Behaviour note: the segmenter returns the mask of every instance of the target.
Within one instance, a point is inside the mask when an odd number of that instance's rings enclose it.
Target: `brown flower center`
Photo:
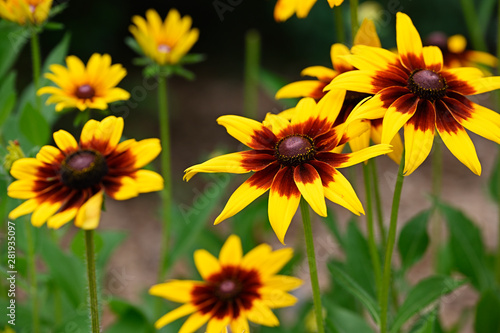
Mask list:
[[[92,99],[95,95],[95,91],[90,85],[86,84],[79,86],[76,91],[75,94],[79,99]]]
[[[163,53],[165,54],[170,52],[171,50],[170,46],[166,45],[168,44],[159,44],[157,48],[158,52]]]
[[[62,163],[60,173],[62,181],[65,185],[71,188],[80,190],[94,186],[100,183],[102,179],[108,172],[108,168],[104,157],[98,152],[90,150],[81,150],[69,155]]]
[[[435,72],[431,70],[423,69],[418,69],[413,72],[410,76],[408,80],[408,89],[418,96],[422,98],[427,99],[433,101],[441,98],[445,96],[446,90],[448,87],[446,81],[440,74]]]
[[[308,161],[313,158],[316,152],[314,145],[313,140],[307,136],[299,134],[294,134],[281,139],[276,145],[275,149],[276,155],[278,159],[282,164],[291,166],[295,166],[303,163]]]

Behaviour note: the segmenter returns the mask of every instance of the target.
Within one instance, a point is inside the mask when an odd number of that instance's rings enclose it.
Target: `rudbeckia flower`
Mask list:
[[[317,0],[278,0],[275,6],[274,12],[274,16],[275,20],[279,22],[288,20],[295,12],[298,18],[303,18],[307,17],[311,9]],[[327,0],[331,8],[335,6],[340,6],[344,0]]]
[[[322,66],[312,66],[304,69],[301,73],[302,76],[309,76],[316,77],[318,80],[304,80],[291,83],[281,88],[276,94],[276,99],[303,97],[311,97],[317,99],[321,98],[327,93],[323,90],[333,79],[342,73],[356,69],[342,57],[351,54],[350,50],[343,44],[338,43],[332,45],[330,53],[333,69]],[[380,143],[382,127],[382,119],[377,119],[373,120],[358,120],[369,123],[367,131],[357,137],[353,138],[349,143],[352,151],[357,151],[368,147],[370,142],[370,137],[376,145]],[[380,48],[381,44],[374,25],[373,21],[365,19],[359,29],[354,40],[354,45],[366,45]],[[342,108],[334,126],[338,125],[345,121],[354,108],[365,98],[372,95],[351,91],[347,91],[346,95]],[[401,139],[398,133],[390,143],[393,147],[393,151],[387,155],[398,164],[401,159],[403,147]]]
[[[467,40],[463,35],[457,34],[449,37],[445,34],[441,32],[433,32],[427,39],[425,44],[438,46],[441,50],[443,54],[443,65],[445,68],[468,67],[486,66],[491,68],[496,66],[497,62],[497,58],[494,56],[486,52],[471,50],[467,50]]]
[[[81,60],[75,56],[70,56],[66,57],[67,68],[61,65],[54,64],[49,67],[52,72],[45,74],[45,77],[54,82],[57,86],[48,86],[40,88],[37,92],[37,95],[48,94],[52,94],[47,100],[47,104],[56,104],[55,110],[60,111],[64,108],[77,107],[81,112],[89,108],[105,110],[109,103],[121,100],[128,100],[131,96],[126,90],[115,87],[125,76],[127,72],[120,64],[111,65],[111,57],[107,54],[101,55],[97,54],[93,54],[89,60],[86,67]]]
[[[101,121],[90,120],[85,124],[78,144],[72,135],[62,129],[52,135],[57,146],[44,145],[35,158],[23,158],[14,162],[10,171],[12,176],[17,179],[8,188],[8,195],[13,198],[28,200],[10,212],[9,219],[15,219],[20,216],[32,213],[31,221],[34,226],[40,226],[47,222],[48,227],[58,228],[75,218],[75,225],[83,229],[94,229],[98,226],[104,193],[116,200],[125,200],[147,192],[158,191],[163,188],[163,180],[160,175],[152,171],[140,169],[159,155],[161,149],[159,139],[147,139],[138,141],[131,139],[119,143],[124,125],[123,118],[110,116]]]
[[[181,59],[191,48],[198,39],[199,35],[199,30],[195,28],[191,29],[192,21],[190,16],[181,17],[179,13],[176,9],[171,9],[164,22],[155,10],[151,9],[146,12],[146,19],[140,16],[135,16],[131,19],[135,25],[131,25],[129,29],[146,56],[150,58],[159,65],[172,64],[178,63]]]
[[[24,25],[28,23],[35,24],[41,24],[47,20],[52,4],[53,0],[0,0],[0,17],[17,23],[20,25]]]
[[[443,67],[443,58],[440,49],[435,46],[423,47],[420,37],[410,18],[406,14],[397,13],[397,43],[399,55],[383,49],[366,46],[355,46],[352,50],[354,54],[345,58],[359,70],[344,73],[336,77],[325,89],[336,89],[341,88],[375,95],[349,115],[348,122],[358,119],[374,119],[383,118],[382,143],[389,143],[403,126],[405,142],[405,176],[410,174],[429,156],[436,130],[450,151],[475,174],[481,174],[481,166],[473,144],[465,128],[490,140],[500,143],[500,115],[469,100],[465,96],[479,94],[500,88],[500,77],[484,77],[480,69],[467,67],[447,69]]]
[[[391,151],[390,145],[377,145],[349,154],[333,153],[336,147],[348,141],[350,137],[344,136],[344,125],[332,127],[341,108],[345,95],[345,90],[336,90],[326,95],[316,104],[312,98],[304,98],[297,104],[295,114],[290,121],[277,115],[268,117],[269,128],[257,121],[238,116],[221,116],[217,121],[226,128],[229,134],[253,150],[223,155],[186,169],[184,179],[189,180],[199,172],[226,172],[240,174],[252,171],[256,172],[234,192],[220,215],[215,219],[215,225],[236,214],[261,195],[270,189],[268,212],[270,223],[279,240],[283,243],[286,232],[298,207],[302,195],[318,215],[326,216],[325,197],[330,200],[343,206],[356,214],[364,213],[362,205],[352,187],[345,177],[335,169],[350,166]]]
[[[208,322],[205,332],[210,333],[222,333],[229,326],[234,333],[250,332],[248,321],[261,325],[274,327],[279,325],[278,319],[270,309],[292,306],[298,299],[287,293],[303,284],[299,278],[277,274],[292,257],[294,250],[287,248],[274,251],[266,244],[259,245],[243,256],[240,237],[233,235],[227,239],[220,252],[218,259],[205,250],[197,250],[194,255],[195,264],[204,281],[197,281],[171,280],[151,287],[150,294],[162,297],[168,300],[185,304],[161,317],[154,325],[158,329],[186,315],[190,315],[178,333],[192,333]]]

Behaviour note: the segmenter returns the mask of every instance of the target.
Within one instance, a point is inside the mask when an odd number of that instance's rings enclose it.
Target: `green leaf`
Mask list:
[[[438,308],[434,309],[424,317],[414,326],[410,332],[411,333],[435,333],[436,318],[438,313]]]
[[[478,2],[479,6],[478,14],[478,21],[480,24],[481,35],[485,37],[490,22],[494,12],[495,5],[497,1],[495,0],[483,0]]]
[[[10,72],[1,83],[0,88],[0,128],[4,123],[11,113],[15,105],[16,100],[16,96],[15,85],[16,75],[14,72]]]
[[[500,149],[498,155],[497,153],[497,158],[491,175],[490,176],[489,183],[489,187],[490,193],[494,200],[497,201],[499,200],[500,192]]]
[[[195,74],[189,70],[188,70],[181,66],[177,65],[173,66],[171,66],[172,68],[172,73],[177,75],[183,77],[188,80],[194,80],[195,78]]]
[[[327,327],[330,327],[331,332],[346,333],[372,333],[374,332],[367,323],[365,318],[356,313],[349,310],[343,308],[335,304],[329,300],[324,301],[324,306],[327,310],[327,315],[325,319]]]
[[[148,322],[146,317],[139,307],[118,298],[114,298],[109,301],[109,306],[113,313],[117,315],[117,318],[114,324],[109,327],[106,331],[106,333],[142,333],[151,332],[154,328]]]
[[[29,103],[27,103],[21,112],[19,119],[19,128],[21,132],[32,144],[37,146],[41,146],[47,143],[50,137],[50,127],[48,123],[38,110]]]
[[[334,281],[344,288],[363,304],[366,309],[370,314],[375,322],[378,324],[380,321],[380,310],[378,304],[374,298],[365,290],[350,276],[337,264],[333,263],[329,263],[328,268]]]
[[[476,310],[475,322],[474,326],[475,328],[475,332],[486,333],[500,333],[500,317],[498,313],[498,309],[500,309],[500,296],[499,292],[490,289],[483,292],[477,305]]]
[[[135,39],[135,38],[129,36],[125,38],[125,44],[138,54],[142,56],[144,56],[144,51],[143,53],[142,49]]]
[[[205,60],[205,55],[201,54],[187,54],[183,56],[179,62],[181,64],[193,64],[201,62]]]
[[[339,229],[337,216],[333,210],[327,208],[327,216],[323,218],[328,228],[334,236],[341,248],[345,248],[345,242],[344,238]]]
[[[63,30],[65,26],[64,25],[63,23],[55,22],[47,22],[44,26],[45,29],[50,30],[56,31],[59,30]]]
[[[29,30],[14,23],[3,20],[0,23],[0,78],[4,79],[4,77],[16,60],[18,55],[25,43],[29,41],[31,37]]]
[[[460,211],[450,206],[440,203],[438,206],[444,216],[447,223],[450,234],[450,245],[454,263],[457,269],[471,280],[471,282],[478,290],[482,291],[490,288],[493,284],[493,275],[492,270],[488,269],[485,250],[480,231],[478,227]]]
[[[407,321],[427,307],[431,305],[441,297],[453,291],[465,283],[467,280],[458,281],[446,276],[433,276],[421,281],[411,289],[395,317],[390,330],[391,333],[397,333]]]
[[[427,231],[427,226],[431,212],[427,210],[412,218],[403,228],[400,233],[398,241],[398,247],[401,257],[403,269],[406,270],[423,257],[429,243],[429,237]]]

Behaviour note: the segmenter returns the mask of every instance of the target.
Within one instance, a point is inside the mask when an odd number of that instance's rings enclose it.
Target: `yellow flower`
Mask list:
[[[344,73],[336,77],[326,89],[346,89],[375,95],[352,112],[346,122],[362,119],[374,119],[383,118],[382,143],[389,143],[403,126],[405,143],[405,175],[409,175],[421,165],[430,153],[433,144],[435,133],[439,135],[452,154],[477,175],[481,174],[481,166],[473,143],[465,129],[500,144],[500,115],[467,99],[466,96],[479,94],[500,88],[500,76],[485,77],[479,69],[470,67],[450,68],[443,67],[443,58],[441,50],[435,46],[422,47],[421,37],[407,14],[397,13],[397,43],[399,54],[395,54],[387,50],[361,45],[353,47],[353,55],[345,58],[359,70]]]
[[[161,18],[155,10],[151,9],[146,12],[146,19],[140,16],[135,16],[131,19],[135,25],[131,25],[129,29],[146,56],[150,58],[159,65],[172,64],[178,63],[181,59],[191,48],[198,39],[199,35],[199,30],[195,28],[191,29],[192,21],[191,16],[184,16],[182,19],[177,9],[171,9],[168,14],[164,22],[162,22]]]
[[[24,25],[28,22],[32,24],[41,24],[47,20],[52,4],[53,0],[0,0],[0,17],[17,23],[20,25]]]
[[[95,53],[91,56],[86,67],[77,56],[68,56],[66,59],[67,68],[57,64],[50,65],[51,72],[44,75],[58,86],[48,86],[40,88],[37,92],[37,95],[48,94],[52,94],[47,100],[47,104],[56,104],[55,110],[60,111],[64,108],[77,107],[81,112],[89,108],[105,110],[109,103],[122,100],[128,100],[131,96],[126,90],[115,87],[125,76],[127,72],[120,64],[111,65],[111,58],[108,54],[100,55]]]
[[[29,199],[10,212],[9,218],[14,219],[32,212],[31,221],[34,226],[40,226],[47,222],[48,227],[58,228],[75,218],[75,225],[83,229],[94,229],[98,226],[104,192],[115,200],[125,200],[147,192],[158,191],[163,188],[163,179],[158,173],[140,169],[153,160],[161,151],[159,139],[147,139],[137,142],[134,138],[119,143],[124,125],[123,118],[110,116],[101,121],[91,120],[84,125],[79,144],[72,135],[63,130],[56,131],[53,136],[56,146],[43,146],[35,158],[23,158],[14,162],[10,172],[17,179],[8,188],[8,195],[13,198]]]
[[[278,0],[275,6],[274,12],[274,16],[275,20],[279,22],[288,20],[295,12],[298,18],[303,18],[307,17],[311,9],[317,0]],[[327,0],[331,8],[338,6],[342,4],[344,0]]]
[[[261,195],[270,190],[268,209],[269,221],[279,240],[284,244],[284,238],[302,196],[319,216],[327,215],[325,197],[357,214],[364,213],[362,205],[350,183],[337,169],[350,166],[391,151],[390,145],[377,145],[349,154],[341,154],[334,152],[338,147],[351,139],[344,133],[344,124],[333,127],[344,100],[345,90],[339,89],[329,93],[316,104],[312,98],[303,98],[296,107],[296,111],[290,121],[278,115],[268,115],[265,124],[239,116],[223,116],[218,118],[218,123],[226,127],[228,133],[253,150],[219,156],[187,169],[184,178],[188,180],[198,173],[226,172],[239,174],[251,172],[256,172],[234,192],[220,215],[215,219],[215,225],[236,214]],[[354,134],[357,124],[351,124],[349,131]],[[366,130],[362,123],[358,123],[362,131]]]
[[[182,317],[190,315],[178,333],[192,333],[208,322],[206,333],[217,333],[226,332],[226,327],[230,327],[233,333],[250,333],[248,321],[261,325],[274,327],[279,325],[279,320],[270,309],[292,306],[297,302],[296,298],[288,293],[302,284],[301,280],[294,277],[277,274],[292,257],[294,250],[287,248],[274,251],[266,244],[259,245],[243,256],[240,237],[233,235],[227,239],[220,252],[218,259],[205,250],[197,250],[194,255],[195,264],[204,281],[193,281],[173,280],[151,287],[150,294],[162,297],[169,300],[185,304],[161,317],[154,325],[158,329]]]

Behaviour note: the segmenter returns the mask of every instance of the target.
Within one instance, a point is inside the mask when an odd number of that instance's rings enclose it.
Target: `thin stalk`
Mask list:
[[[162,215],[163,229],[162,246],[160,268],[159,270],[158,281],[162,282],[165,276],[168,265],[168,255],[170,240],[170,229],[172,193],[171,184],[171,158],[170,135],[170,131],[168,107],[168,91],[167,78],[162,76],[159,77],[158,97],[158,101],[160,128],[160,134],[162,150],[161,157],[161,173],[164,180],[164,189],[162,193],[162,199],[163,217]]]
[[[461,0],[461,5],[463,13],[472,43],[474,49],[482,51],[486,51],[487,49],[485,41],[482,35],[480,26],[473,0]]]
[[[244,116],[253,119],[257,118],[258,102],[259,74],[260,64],[260,34],[255,30],[251,30],[247,32],[245,42],[245,74],[244,97]]]
[[[358,0],[350,0],[350,6],[351,26],[351,32],[352,36],[351,37],[353,42],[359,28],[358,21]]]
[[[345,37],[345,33],[343,15],[341,6],[336,6],[333,8],[335,23],[337,42],[340,43],[345,44],[346,39]]]
[[[497,283],[500,287],[500,175],[498,175],[497,182],[497,191],[498,225],[497,250],[496,256],[496,260],[495,275]],[[497,26],[497,59],[500,55],[500,22]],[[499,0],[497,5],[498,9],[497,17],[500,17],[500,0]],[[497,94],[497,103],[500,107],[500,91]],[[497,76],[500,72],[500,61],[497,64]],[[499,145],[497,159],[500,160],[500,147]]]
[[[372,176],[374,191],[375,202],[376,206],[377,218],[377,222],[379,229],[381,239],[381,243],[385,246],[386,242],[386,234],[384,224],[383,211],[381,198],[379,186],[379,181],[376,163],[376,159],[372,159],[367,163],[370,167]]]
[[[368,237],[368,242],[370,255],[375,276],[376,288],[378,294],[378,298],[380,299],[381,283],[381,266],[379,254],[375,238],[374,231],[373,211],[372,206],[372,192],[370,174],[368,165],[363,163],[363,172],[365,189],[366,197],[366,218]]]
[[[37,278],[35,260],[35,250],[33,232],[33,227],[29,222],[26,228],[27,255],[28,265],[28,278],[30,289],[30,293],[32,317],[32,325],[33,333],[39,333],[40,331],[39,304],[38,297]]]
[[[432,152],[432,191],[433,207],[435,208],[440,199],[442,184],[442,167],[443,163],[442,150],[442,143],[440,138],[436,135],[434,142],[434,148]],[[437,263],[438,258],[439,246],[442,238],[441,231],[442,223],[437,209],[433,209],[431,231],[431,245],[432,257],[434,261],[434,268],[437,269],[438,261]]]
[[[36,95],[36,91],[40,88],[40,77],[41,67],[40,48],[38,35],[36,29],[32,28],[31,43],[32,58],[33,76],[35,91],[36,106],[38,111],[41,111],[41,100],[40,96]]]
[[[301,213],[303,222],[306,245],[306,249],[309,266],[309,270],[310,276],[313,295],[313,301],[318,333],[325,333],[323,318],[321,299],[317,269],[315,253],[313,236],[312,232],[311,221],[309,211],[309,207],[306,201],[302,198],[300,202]]]
[[[94,230],[85,230],[86,259],[87,265],[87,274],[89,290],[89,294],[90,302],[89,300],[90,313],[91,325],[92,333],[100,333],[99,312],[97,290],[96,269],[95,264],[94,241]]]
[[[392,205],[390,223],[385,257],[381,291],[380,306],[381,310],[380,333],[386,333],[387,329],[388,307],[391,282],[391,267],[392,258],[396,237],[397,221],[400,201],[404,178],[403,174],[405,161],[405,154],[404,151],[400,164],[396,181]]]

